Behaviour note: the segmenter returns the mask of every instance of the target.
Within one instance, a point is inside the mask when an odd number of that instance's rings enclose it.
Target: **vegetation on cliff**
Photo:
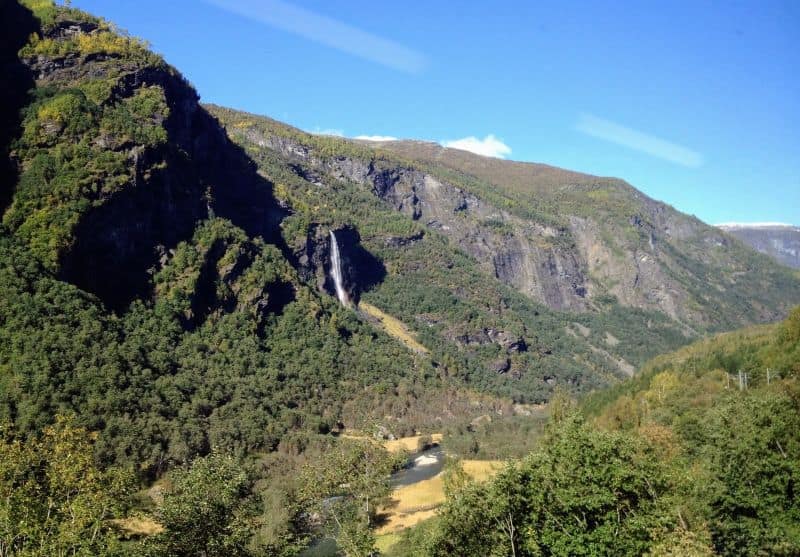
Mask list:
[[[450,499],[440,518],[412,534],[426,552],[470,553],[483,546],[518,554],[572,553],[582,546],[623,553],[687,547],[724,553],[796,550],[797,505],[788,494],[796,473],[797,313],[782,327],[731,336],[728,348],[656,361],[640,376],[586,402],[591,422],[563,415],[544,432],[540,420],[527,418],[558,389],[575,394],[618,383],[636,365],[708,329],[776,316],[795,299],[797,279],[737,245],[714,247],[714,265],[696,256],[704,244],[665,243],[671,275],[688,295],[673,316],[656,305],[630,303],[615,297],[622,287],[600,280],[592,293],[576,278],[587,274],[571,255],[578,240],[557,210],[591,198],[612,221],[600,236],[624,229],[613,248],[625,257],[649,240],[630,189],[600,178],[561,197],[532,198],[479,172],[469,161],[435,165],[422,154],[305,134],[269,120],[198,104],[198,94],[173,67],[106,21],[46,0],[3,3],[0,65],[10,87],[2,92],[0,224],[0,553],[27,555],[295,555],[324,530],[337,537],[348,554],[365,554],[372,548],[375,505],[387,493],[386,475],[398,462],[370,444],[339,435],[349,427],[386,436],[446,428],[453,452],[503,458],[518,455],[502,442],[526,433],[526,450],[543,435],[543,447],[484,486],[449,480]],[[489,268],[443,226],[420,221],[417,206],[398,211],[375,187],[433,181],[457,197],[447,221],[496,242],[532,229],[530,247],[559,261],[543,270],[551,288],[538,298]],[[329,295],[329,231],[338,230],[353,290],[391,328],[425,347],[411,350]],[[704,298],[697,281],[719,278],[727,284]],[[518,417],[484,426],[471,423],[476,416]],[[747,375],[748,389],[738,391],[738,370]],[[306,151],[303,160],[286,154],[289,147]],[[498,216],[469,213],[470,203]],[[556,171],[557,180],[586,178]],[[739,473],[755,491],[740,489]]]

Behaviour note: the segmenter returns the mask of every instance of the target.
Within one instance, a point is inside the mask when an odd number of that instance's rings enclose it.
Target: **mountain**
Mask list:
[[[486,158],[421,142],[370,143],[309,134],[268,118],[199,102],[199,95],[180,73],[138,41],[98,17],[44,0],[0,3],[0,101],[0,494],[0,548],[11,554],[251,555],[254,542],[267,554],[296,554],[317,532],[319,513],[343,503],[359,543],[371,544],[372,492],[381,493],[388,471],[399,465],[368,439],[455,430],[466,438],[478,424],[508,419],[508,439],[542,418],[543,403],[622,384],[646,361],[712,332],[782,318],[800,301],[800,276],[734,238],[641,193],[624,182],[533,164]],[[368,493],[355,507],[339,491],[353,488]],[[137,531],[137,512],[159,521]],[[633,495],[647,497],[646,482]]]
[[[800,227],[777,223],[731,223],[718,225],[719,228],[727,232],[758,251],[773,257],[776,261],[793,268],[800,269]]]
[[[505,402],[441,380],[430,359],[419,357],[300,277],[279,226],[289,211],[243,150],[229,141],[219,123],[198,104],[198,96],[179,73],[135,39],[119,34],[106,22],[74,9],[56,7],[48,2],[28,2],[34,12],[15,3],[4,3],[3,23],[18,38],[8,62],[21,77],[12,82],[22,109],[6,133],[13,181],[5,181],[0,260],[0,416],[22,432],[38,431],[59,414],[76,413],[79,424],[100,433],[96,446],[99,462],[134,462],[146,477],[158,476],[164,468],[216,449],[239,452],[304,446],[287,434],[323,435],[342,426],[357,427],[385,420],[397,434],[416,429],[443,413],[432,401],[447,398],[450,412],[458,414],[502,407]]]
[[[783,316],[792,303],[784,304],[777,292],[797,298],[797,276],[754,254],[716,229],[649,198],[622,180],[586,175],[537,164],[494,159],[419,141],[369,142],[310,135],[271,120],[211,106],[210,110],[226,125],[229,134],[259,160],[259,151],[272,151],[292,161],[299,175],[313,181],[347,181],[357,184],[422,227],[446,237],[449,243],[473,258],[481,270],[533,300],[553,310],[584,314],[600,311],[604,302],[661,313],[688,332],[733,327],[753,321],[768,321]]]
[[[618,382],[649,358],[710,331],[779,318],[800,301],[799,276],[710,226],[649,198],[621,180],[595,177],[535,164],[490,159],[421,142],[368,143],[307,134],[275,120],[199,103],[199,96],[183,77],[140,41],[77,9],[31,0],[24,5],[4,3],[3,73],[14,76],[3,115],[6,163],[0,258],[0,363],[3,384],[0,413],[23,431],[37,431],[60,413],[76,412],[81,425],[100,432],[98,450],[104,462],[135,462],[150,475],[214,449],[248,451],[304,446],[308,437],[361,426],[401,433],[487,413],[528,413],[560,387],[577,394]]]

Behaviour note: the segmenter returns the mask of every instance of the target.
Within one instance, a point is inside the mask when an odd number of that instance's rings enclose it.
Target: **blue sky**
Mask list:
[[[621,177],[648,194],[711,223],[734,221],[775,221],[800,224],[800,1],[582,2],[456,2],[442,0],[383,2],[360,0],[73,0],[73,5],[105,17],[146,40],[197,87],[203,100],[270,116],[310,131],[335,131],[348,136],[376,135],[446,142],[474,138],[455,144],[518,160],[541,162],[600,175]]]

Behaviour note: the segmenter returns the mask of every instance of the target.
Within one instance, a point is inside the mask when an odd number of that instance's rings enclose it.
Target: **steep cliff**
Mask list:
[[[23,161],[23,172],[13,200],[4,217],[4,223],[41,255],[45,263],[68,281],[96,294],[113,308],[123,309],[130,301],[147,293],[152,272],[162,255],[191,236],[199,222],[213,215],[230,220],[249,234],[273,243],[281,241],[277,226],[284,213],[272,196],[271,185],[258,175],[252,162],[228,140],[216,121],[198,105],[198,95],[177,72],[132,39],[113,34],[102,21],[63,11],[44,29],[41,37],[22,51],[22,61],[37,83],[37,96],[28,107],[24,132],[15,155]],[[50,179],[58,197],[55,203],[40,194],[38,177]]]

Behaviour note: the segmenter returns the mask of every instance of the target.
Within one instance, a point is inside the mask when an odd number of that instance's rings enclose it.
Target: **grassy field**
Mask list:
[[[152,519],[147,517],[140,517],[134,516],[121,519],[114,519],[109,521],[115,526],[129,535],[137,537],[142,536],[148,536],[160,533],[164,530],[163,526],[159,524]]]
[[[432,443],[436,444],[440,444],[443,438],[443,433],[433,433],[428,436],[424,435],[419,435],[401,438],[394,440],[387,440],[383,442],[383,445],[386,450],[392,453],[396,453],[404,450],[412,453],[418,451],[420,439],[424,437],[429,437]]]
[[[388,533],[386,534],[378,535],[376,541],[376,547],[380,554],[384,554],[390,548],[396,544],[400,541],[400,535],[397,533]]]

